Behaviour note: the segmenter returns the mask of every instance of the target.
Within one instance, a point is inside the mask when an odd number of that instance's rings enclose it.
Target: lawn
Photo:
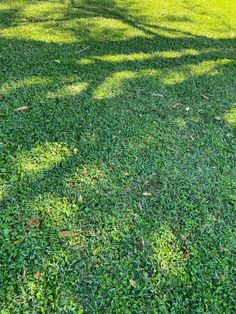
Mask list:
[[[236,61],[236,2],[226,0],[164,0],[0,0],[0,252],[0,313],[206,313],[235,313],[235,266],[236,236],[235,232],[236,162],[235,122],[236,118]]]

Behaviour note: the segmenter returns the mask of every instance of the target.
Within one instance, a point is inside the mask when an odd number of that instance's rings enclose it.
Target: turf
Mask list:
[[[0,260],[0,313],[235,313],[235,199],[235,123],[236,85],[235,42],[236,30],[234,1],[218,0],[83,0],[19,1],[0,0]]]

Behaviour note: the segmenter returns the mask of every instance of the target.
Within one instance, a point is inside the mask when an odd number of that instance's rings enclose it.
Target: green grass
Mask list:
[[[218,0],[83,0],[19,1],[0,0],[0,255],[0,313],[235,313],[235,199],[235,120],[236,88],[235,40],[236,30],[234,1]],[[23,105],[30,108],[25,111],[14,111]]]

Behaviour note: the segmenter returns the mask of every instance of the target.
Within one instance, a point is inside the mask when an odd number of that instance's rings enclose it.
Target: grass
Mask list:
[[[236,28],[233,1],[219,0],[164,0],[83,0],[19,1],[0,0],[0,220],[0,313],[231,313],[235,312],[235,117],[235,96],[236,70],[234,57]],[[14,111],[21,106],[29,107],[24,111]]]

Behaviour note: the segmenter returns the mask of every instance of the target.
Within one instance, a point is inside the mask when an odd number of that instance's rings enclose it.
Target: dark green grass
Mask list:
[[[23,0],[21,6],[0,10],[0,23],[4,33],[0,37],[0,84],[0,228],[0,313],[221,313],[235,313],[235,137],[233,117],[235,100],[235,38],[191,34],[189,30],[166,29],[157,23],[148,26],[145,20],[129,13],[128,8],[116,6],[111,0],[107,11],[105,1],[81,1],[80,19],[90,19],[96,25],[95,18],[112,18],[109,23],[120,21],[144,35],[127,38],[124,30],[118,29],[112,34],[108,26],[102,34],[91,34],[90,26],[72,25],[71,32],[78,41],[67,42],[66,38],[53,41],[17,37],[17,28],[26,23],[33,27],[41,23],[42,16],[26,22],[21,9],[30,4]],[[74,8],[66,1],[53,1],[64,4],[67,10],[61,18],[51,18],[53,31],[65,31],[68,20],[77,21],[79,8]],[[112,63],[102,56],[123,55],[129,56]],[[153,56],[133,61],[131,56],[140,53]],[[26,112],[14,112],[20,106],[31,107]],[[163,57],[162,52],[175,52],[175,57]],[[70,231],[76,233],[63,238],[61,231]],[[181,54],[187,49],[196,50],[197,54]],[[15,27],[16,31],[6,36],[4,32]],[[80,92],[76,93],[72,86],[82,86]],[[39,219],[31,224],[33,218]],[[171,77],[177,75],[174,82]]]

